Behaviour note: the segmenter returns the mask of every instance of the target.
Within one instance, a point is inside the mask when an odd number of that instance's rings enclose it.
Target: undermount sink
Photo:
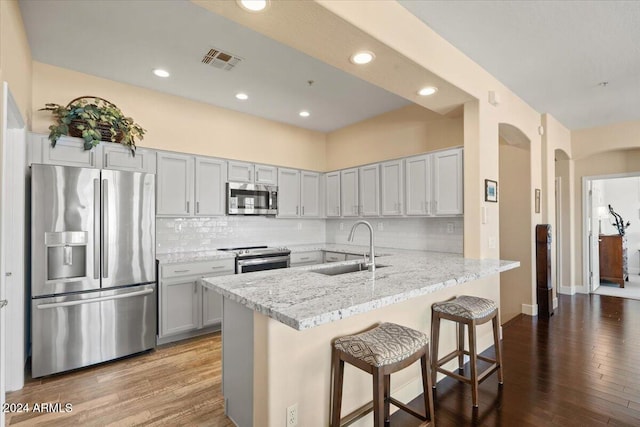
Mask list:
[[[313,272],[331,276],[344,274],[362,271],[367,271],[367,266],[363,263],[356,263],[358,264],[336,265],[331,265],[325,266],[311,270]],[[376,265],[376,269],[386,267],[386,265]]]

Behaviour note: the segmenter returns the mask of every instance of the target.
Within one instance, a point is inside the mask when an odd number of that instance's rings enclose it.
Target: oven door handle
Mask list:
[[[237,260],[237,264],[239,267],[246,266],[258,265],[267,264],[286,261],[287,263],[290,259],[290,256],[285,256],[267,257],[261,258],[257,258],[241,260]]]

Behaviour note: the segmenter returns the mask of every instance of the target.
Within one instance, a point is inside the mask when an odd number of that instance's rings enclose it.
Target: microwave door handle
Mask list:
[[[109,207],[108,184],[108,180],[104,179],[102,182],[102,210],[101,208],[102,217],[102,278],[108,278],[109,254],[108,250],[109,244],[109,218],[108,213]]]
[[[94,221],[93,252],[94,259],[93,263],[94,271],[94,279],[100,279],[100,252],[101,230],[100,222],[101,218],[100,201],[100,179],[94,179]]]

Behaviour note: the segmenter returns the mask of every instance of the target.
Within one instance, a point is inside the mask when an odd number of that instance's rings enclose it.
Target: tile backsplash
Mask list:
[[[156,252],[160,254],[206,250],[229,247],[247,246],[265,244],[272,246],[292,244],[308,244],[321,242],[325,241],[325,219],[309,219],[300,220],[294,219],[279,219],[261,216],[223,216],[221,217],[195,218],[164,218],[158,217],[156,221]]]
[[[449,218],[364,218],[373,225],[376,246],[385,247],[455,253],[463,254],[463,217]],[[326,243],[347,243],[347,239],[352,226],[356,220],[349,220],[344,218],[327,220],[326,227]],[[369,240],[369,233],[365,226],[359,226],[354,235],[354,244],[368,245]]]
[[[228,247],[266,244],[271,246],[321,243],[347,243],[347,237],[355,219],[284,219],[259,216],[224,216],[201,218],[156,218],[156,250],[158,254],[207,250]],[[463,218],[364,218],[371,223],[375,231],[376,246],[457,253],[463,253]],[[354,244],[368,245],[368,231],[359,227],[354,238]]]

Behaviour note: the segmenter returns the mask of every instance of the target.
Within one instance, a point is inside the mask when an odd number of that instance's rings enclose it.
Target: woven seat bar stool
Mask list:
[[[436,385],[436,374],[440,372],[472,386],[472,402],[474,407],[478,407],[478,385],[490,375],[497,371],[499,384],[503,384],[501,344],[499,337],[499,311],[496,303],[488,299],[471,296],[459,296],[450,300],[432,304],[432,330],[431,334],[432,350],[432,382],[434,389]],[[458,323],[458,337],[457,348],[446,356],[438,359],[439,336],[441,319],[453,321]],[[492,359],[477,354],[476,343],[476,326],[485,323],[491,320],[493,324],[493,333],[496,358]],[[458,373],[447,370],[441,366],[457,357],[458,359]],[[464,355],[468,355],[470,359],[470,377],[463,376]],[[478,359],[492,364],[480,374],[477,365]],[[469,338],[469,350],[464,350],[464,328],[466,324]]]
[[[421,426],[434,426],[434,412],[430,373],[429,338],[423,333],[413,329],[392,323],[383,323],[373,328],[358,334],[339,338],[334,341],[332,353],[333,381],[331,420],[331,427],[348,426],[373,410],[375,427],[389,426],[390,403],[424,422]],[[416,411],[390,396],[390,375],[409,366],[417,360],[421,361],[422,377],[424,396],[425,414]],[[345,361],[373,376],[373,400],[341,419],[342,391]]]

